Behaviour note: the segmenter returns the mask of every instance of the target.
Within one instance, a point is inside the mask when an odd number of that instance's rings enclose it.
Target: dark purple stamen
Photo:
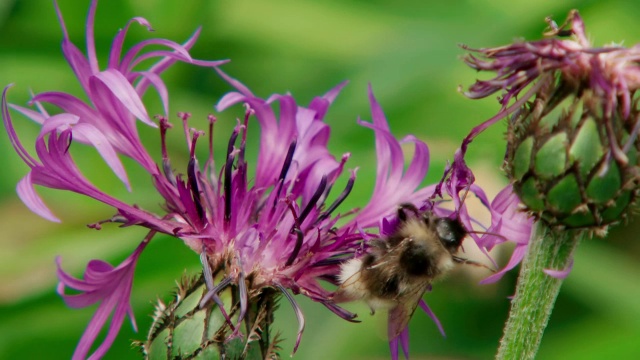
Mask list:
[[[299,217],[299,223],[302,224],[307,216],[311,211],[316,204],[319,199],[323,194],[327,184],[327,178],[325,174],[321,180],[319,185],[316,191],[304,209],[301,213]]]
[[[354,185],[355,180],[355,176],[351,176],[348,181],[347,185],[343,191],[328,209],[319,216],[315,223],[317,224],[329,217],[334,210],[347,198],[351,191]]]
[[[294,220],[294,225],[290,232],[292,233],[296,233],[297,237],[296,239],[296,243],[292,252],[286,262],[284,266],[290,266],[296,258],[301,248],[304,239],[304,235],[300,229],[300,223],[299,219],[296,214],[295,207],[294,209],[293,204],[289,199],[285,200],[291,212]]]
[[[331,310],[333,312],[343,319],[354,323],[359,323],[362,321],[358,320],[355,320],[358,314],[352,313],[340,307],[329,301],[321,301],[321,303]]]
[[[231,217],[231,191],[232,172],[234,157],[235,156],[229,155],[226,162],[225,167],[224,183],[225,203],[225,210],[224,215],[225,223],[228,223]]]
[[[197,162],[195,158],[191,158],[189,162],[187,172],[190,188],[196,209],[199,219],[204,220],[204,209],[202,205],[197,177],[197,173],[200,172],[196,170]]]
[[[352,252],[343,254],[345,256],[337,257],[333,257],[322,260],[316,262],[311,265],[312,267],[331,266],[340,265],[344,263],[345,261],[350,259],[354,256]]]
[[[204,133],[196,131],[193,135],[190,152],[190,160],[188,164],[187,173],[190,188],[198,216],[201,221],[204,217],[204,210],[202,205],[198,180],[199,169],[197,169],[197,161],[195,157],[195,151],[198,137]]]
[[[286,176],[290,167],[297,143],[295,139],[290,145],[287,152],[281,171],[279,176],[278,189],[274,198],[274,206],[280,196],[280,193],[282,189]]]
[[[66,130],[62,133],[67,132],[69,133],[68,140],[68,142],[64,151],[64,153],[68,153],[69,150],[73,139],[73,134],[71,130],[69,129],[70,130]]]
[[[300,250],[303,243],[304,238],[304,234],[302,232],[299,228],[296,227],[291,230],[296,234],[296,242],[293,250],[286,262],[284,266],[290,266],[294,261],[299,253]]]
[[[213,143],[214,129],[214,125],[217,120],[215,116],[210,114],[207,118],[209,122],[208,141],[208,145],[209,155],[207,163],[208,167],[210,165],[212,170],[214,167],[214,156]]]
[[[238,129],[235,129],[230,137],[227,149],[227,160],[225,164],[224,171],[224,183],[225,205],[225,210],[224,215],[225,223],[228,223],[231,217],[231,210],[232,176],[233,164],[235,159],[235,155],[233,155],[233,151],[235,142],[238,136]]]

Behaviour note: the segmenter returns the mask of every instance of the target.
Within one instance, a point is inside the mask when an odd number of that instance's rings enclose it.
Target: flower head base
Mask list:
[[[509,115],[508,145],[505,168],[514,185],[516,191],[529,211],[553,226],[588,230],[601,235],[605,234],[608,226],[625,218],[638,195],[637,152],[640,146],[637,135],[640,128],[638,117],[640,113],[634,95],[640,84],[640,47],[625,48],[618,46],[593,48],[585,36],[584,25],[577,11],[572,11],[562,28],[548,19],[551,28],[546,39],[529,42],[519,42],[498,48],[471,50],[481,56],[467,55],[465,61],[476,70],[497,72],[492,80],[475,82],[465,94],[472,98],[485,97],[498,91],[505,91],[500,101],[503,107],[500,113],[477,128],[473,135],[503,117]],[[511,106],[510,100],[518,98]]]

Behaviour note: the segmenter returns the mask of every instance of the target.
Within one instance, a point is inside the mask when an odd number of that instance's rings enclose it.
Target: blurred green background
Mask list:
[[[327,115],[333,130],[331,145],[336,154],[351,152],[350,167],[360,166],[356,189],[344,208],[364,205],[372,191],[375,169],[372,132],[356,125],[357,116],[370,120],[366,91],[370,81],[397,137],[412,133],[429,142],[432,158],[428,182],[439,180],[445,163],[472,126],[494,114],[499,109],[494,99],[470,101],[456,91],[457,85],[469,86],[477,76],[460,61],[459,42],[474,47],[502,45],[518,37],[538,39],[545,25],[543,18],[551,14],[560,24],[571,7],[580,9],[592,39],[598,45],[613,41],[630,46],[640,41],[640,4],[636,1],[538,1],[516,2],[509,0],[460,1],[346,1],[274,0],[267,2],[240,0],[227,1],[113,0],[99,3],[96,28],[97,49],[104,63],[113,35],[133,16],[145,16],[155,28],[154,34],[134,25],[126,43],[131,44],[151,36],[184,41],[199,24],[204,30],[191,54],[200,59],[232,59],[223,69],[262,96],[291,91],[302,105],[346,79],[351,81]],[[145,234],[141,229],[108,227],[99,232],[83,226],[109,217],[113,210],[75,195],[51,191],[40,191],[63,223],[50,223],[29,212],[14,194],[15,184],[27,171],[2,132],[0,136],[0,230],[0,359],[68,359],[95,309],[69,310],[55,293],[55,256],[62,256],[64,269],[79,277],[89,259],[98,258],[117,264],[127,257]],[[630,359],[640,357],[640,243],[637,238],[640,222],[612,230],[610,238],[585,241],[577,251],[574,269],[563,288],[539,353],[539,359]],[[476,285],[483,275],[463,268],[436,285],[426,299],[445,327],[447,338],[442,338],[429,318],[419,311],[411,322],[412,359],[492,359],[509,309],[507,297],[514,291],[515,271],[495,285]],[[80,95],[80,90],[60,51],[61,32],[50,0],[1,0],[0,9],[0,85],[16,83],[9,95],[10,103],[25,104],[30,91],[62,90]],[[345,323],[322,307],[299,296],[308,324],[296,359],[385,359],[389,357],[384,334],[384,313],[371,317],[363,305],[348,306],[362,316],[363,324]],[[167,299],[176,279],[199,268],[197,256],[174,238],[156,238],[139,260],[132,298],[140,332],[135,334],[126,323],[106,359],[137,359],[138,354],[130,350],[131,339],[144,339],[155,298]],[[171,96],[171,112],[190,111],[195,116],[192,125],[204,128],[206,115],[220,96],[230,89],[212,71],[179,64],[165,75]],[[506,183],[499,172],[503,151],[503,125],[498,125],[473,142],[469,155],[479,181],[492,196]],[[134,191],[129,195],[92,153],[78,160],[88,176],[104,190],[147,208],[156,208],[160,200],[153,192],[145,175],[128,163]],[[84,23],[89,1],[59,0],[72,40],[84,49]],[[284,302],[276,322],[284,337],[282,355],[286,358],[292,349],[296,326],[292,309]],[[172,131],[170,145],[175,168],[188,156],[179,131]],[[31,149],[38,128],[16,114],[15,119],[23,142]],[[218,142],[224,146],[234,118],[224,114],[216,130]],[[158,154],[157,132],[152,129],[141,129],[152,154]],[[154,95],[148,98],[152,114],[160,112]],[[503,265],[509,251],[495,254]]]

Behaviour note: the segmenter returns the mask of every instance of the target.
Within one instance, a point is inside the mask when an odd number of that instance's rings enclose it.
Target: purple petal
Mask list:
[[[38,137],[41,138],[46,135],[57,130],[64,130],[68,129],[72,125],[78,123],[79,117],[72,114],[66,113],[62,113],[50,117],[46,119],[42,126]]]
[[[140,77],[146,80],[155,88],[159,95],[162,103],[165,116],[169,116],[169,108],[168,91],[165,84],[161,78],[156,74],[147,70],[146,72],[139,72]],[[136,91],[140,91],[138,86],[136,86]]]
[[[82,52],[72,43],[68,39],[64,39],[62,45],[62,50],[66,60],[69,64],[82,86],[85,90],[89,88],[89,79],[93,73],[90,65]]]
[[[135,22],[147,28],[148,31],[152,31],[150,23],[145,19],[141,17],[135,17],[129,21],[125,27],[118,32],[112,44],[108,64],[108,68],[117,68],[121,56],[122,48],[123,43],[127,33],[131,25]]]
[[[447,337],[446,336],[445,332],[441,323],[435,314],[430,308],[426,302],[422,299],[419,301],[419,305],[424,312],[432,319],[438,328],[443,337]]]
[[[89,305],[99,301],[100,304],[79,342],[73,355],[73,359],[85,359],[96,339],[110,316],[111,320],[107,335],[95,352],[89,356],[89,359],[100,359],[107,351],[114,341],[127,314],[132,314],[130,303],[130,295],[135,267],[139,256],[155,233],[153,230],[130,256],[115,268],[101,260],[94,260],[89,263],[83,280],[77,279],[62,271],[60,258],[56,259],[57,271],[60,281],[58,291],[68,305],[75,307]],[[65,286],[81,292],[79,294],[69,295],[64,292]],[[135,319],[131,317],[132,325],[136,328]]]
[[[401,333],[399,337],[400,338],[400,342],[403,352],[404,355],[406,359],[409,359],[409,330],[408,325]]]
[[[8,104],[6,100],[6,95],[9,88],[13,86],[12,84],[6,86],[3,90],[2,95],[2,100],[1,105],[3,122],[11,143],[13,147],[18,154],[25,163],[31,168],[35,167],[39,163],[34,158],[30,156],[28,152],[23,146],[19,140],[17,134],[13,125],[12,120],[8,108]]]
[[[118,69],[124,73],[130,73],[136,65],[147,59],[155,57],[166,57],[173,58],[179,61],[190,63],[193,61],[188,51],[181,45],[173,41],[165,39],[148,39],[137,44],[129,50],[123,59]],[[169,48],[169,50],[155,50],[144,53],[140,53],[143,48],[150,45],[153,46],[163,46]]]
[[[29,172],[25,177],[18,182],[16,190],[19,197],[30,210],[36,214],[52,222],[61,222],[49,209],[44,203],[33,187],[33,183],[31,179],[32,172]]]
[[[90,6],[85,29],[88,60],[91,70],[94,74],[99,72],[99,66],[96,53],[94,31],[96,8],[97,10],[97,0],[92,0]]]
[[[69,113],[79,116],[83,121],[92,122],[96,122],[99,120],[99,116],[94,109],[93,109],[81,100],[73,95],[61,92],[43,92],[34,96],[32,100],[36,102],[47,102],[56,106]],[[29,114],[23,113],[27,116],[31,118]],[[39,122],[37,119],[32,119],[34,120]]]
[[[127,174],[116,152],[103,133],[90,124],[79,124],[73,127],[73,134],[77,133],[93,145],[107,164],[113,171],[116,175],[125,185],[128,190],[131,191],[130,184],[128,180]]]
[[[25,116],[26,117],[34,121],[39,124],[43,124],[46,118],[44,115],[38,112],[28,108],[26,108],[12,104],[9,104],[9,107],[19,112]]]
[[[329,107],[342,90],[348,83],[348,81],[344,81],[323,95],[322,97],[314,98],[310,104],[308,108],[316,112],[316,118],[320,119],[324,118]]]
[[[221,112],[225,110],[229,107],[243,101],[246,97],[246,96],[240,93],[236,92],[231,92],[226,94],[220,99],[215,107],[217,111]]]
[[[415,144],[414,156],[406,173],[403,174],[404,162],[404,156],[400,144],[390,132],[386,119],[380,106],[377,102],[369,86],[369,96],[373,120],[373,124],[359,121],[360,124],[374,130],[376,139],[377,168],[376,181],[371,201],[364,207],[348,225],[352,225],[356,222],[361,226],[365,228],[377,225],[382,218],[391,214],[399,204],[405,202],[420,203],[424,201],[431,195],[433,188],[424,188],[416,191],[416,187],[420,184],[426,173],[428,166],[428,150],[427,145],[413,137],[409,136],[404,140]]]
[[[150,119],[144,106],[140,98],[135,90],[123,75],[119,72],[113,69],[109,69],[96,75],[91,79],[96,79],[106,86],[106,87],[136,118],[153,127],[157,127],[157,125]],[[96,86],[94,81],[91,81],[92,92],[97,90]]]
[[[70,41],[67,29],[57,2],[54,0],[54,6],[63,34],[62,50],[67,61],[76,75],[84,89],[88,89],[88,79],[92,72],[88,62],[83,53]]]
[[[391,355],[391,359],[394,360],[399,360],[399,337],[392,338],[394,339],[389,340],[389,344]]]
[[[406,186],[410,188],[416,188],[424,179],[429,167],[429,162],[430,156],[427,144],[419,140],[413,136],[407,136],[402,142],[412,142],[415,146],[413,157],[405,173],[403,180],[403,186]]]
[[[480,284],[486,284],[493,283],[501,279],[504,274],[508,271],[512,269],[520,263],[526,254],[528,248],[528,244],[518,244],[515,248],[507,265],[503,269],[492,275],[480,281]]]
[[[491,226],[487,229],[487,233],[480,238],[477,242],[481,248],[491,249],[494,245],[509,241],[518,244],[526,244],[530,241],[533,223],[533,219],[525,212],[521,210],[521,202],[513,190],[512,186],[508,185],[498,193],[492,202],[490,207],[492,222]]]
[[[217,68],[215,68],[216,72],[226,81],[234,87],[241,93],[245,96],[248,97],[254,97],[253,93],[243,84],[237,80],[231,77],[221,70]]]
[[[568,264],[566,268],[562,270],[544,269],[543,272],[552,277],[559,279],[564,279],[568,276],[572,269],[574,261],[571,259]]]
[[[409,330],[407,325],[398,335],[391,339],[391,334],[390,336],[389,345],[392,359],[397,360],[399,359],[399,354],[398,343],[402,347],[403,353],[406,359],[409,359]]]

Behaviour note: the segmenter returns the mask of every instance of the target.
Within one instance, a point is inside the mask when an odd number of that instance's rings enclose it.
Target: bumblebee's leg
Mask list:
[[[485,268],[489,270],[493,273],[494,273],[498,272],[496,270],[484,264],[471,260],[455,256],[451,257],[453,258],[454,262],[461,264],[473,265],[474,266],[481,267]]]

